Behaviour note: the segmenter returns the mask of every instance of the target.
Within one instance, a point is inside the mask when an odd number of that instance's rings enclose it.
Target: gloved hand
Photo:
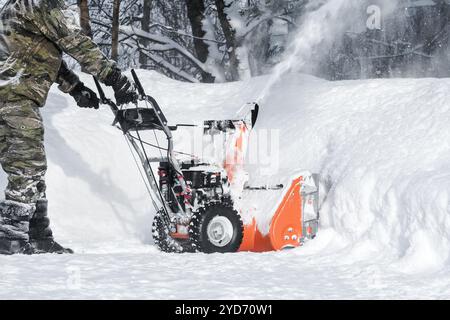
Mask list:
[[[106,85],[112,86],[115,93],[116,102],[119,106],[124,104],[131,103],[136,103],[138,99],[138,95],[137,94],[135,85],[125,76],[116,68],[108,77],[105,82]]]
[[[74,98],[80,108],[90,108],[99,109],[99,100],[95,92],[94,92],[90,89],[84,86],[83,82],[79,82],[76,86],[69,94]]]

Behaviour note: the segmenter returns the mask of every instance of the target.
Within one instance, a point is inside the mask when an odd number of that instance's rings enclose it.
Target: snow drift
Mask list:
[[[379,254],[389,254],[399,259],[403,270],[417,271],[442,267],[448,260],[449,238],[449,208],[450,175],[449,166],[450,146],[448,142],[450,113],[449,98],[449,80],[375,80],[338,82],[332,83],[312,78],[287,75],[277,84],[264,102],[264,110],[259,126],[280,129],[280,172],[287,173],[294,168],[310,169],[321,174],[322,208],[322,228],[332,228],[338,236],[332,241],[351,246],[357,251],[364,244]]]

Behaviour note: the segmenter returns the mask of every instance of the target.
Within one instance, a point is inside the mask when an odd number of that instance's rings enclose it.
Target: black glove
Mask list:
[[[115,93],[116,102],[119,106],[124,104],[131,103],[137,103],[138,97],[136,92],[136,88],[134,84],[128,80],[128,78],[121,73],[119,69],[114,69],[105,81],[105,84],[112,87]]]
[[[69,94],[74,98],[80,108],[90,108],[99,109],[99,100],[95,92],[94,92],[90,89],[84,86],[83,82],[79,82],[76,86]]]

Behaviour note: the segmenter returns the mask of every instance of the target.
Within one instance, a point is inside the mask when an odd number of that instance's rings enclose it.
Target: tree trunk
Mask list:
[[[236,36],[235,34],[236,32],[232,27],[225,11],[226,6],[224,2],[226,0],[215,0],[216,5],[219,19],[225,38],[229,56],[230,62],[230,73],[232,80],[239,80],[239,71],[238,73],[239,62],[236,51],[237,47]]]
[[[204,0],[185,0],[187,8],[187,14],[191,25],[192,31],[194,37],[194,46],[197,58],[204,63],[207,61],[209,54],[209,48],[203,39],[206,33],[203,28],[203,21],[205,13],[205,7]],[[213,75],[203,70],[202,74],[202,78],[203,82],[209,83],[213,83],[215,79]]]
[[[88,0],[78,0],[78,5],[80,9],[80,24],[82,29],[85,34],[91,38],[93,37],[92,31],[90,23],[90,15],[89,11]]]
[[[143,16],[141,22],[141,29],[146,32],[150,32],[150,23],[153,0],[143,0]],[[148,63],[148,57],[142,52],[141,51],[139,58],[139,62],[141,67],[146,67]],[[142,47],[147,48],[149,44],[148,40],[142,39],[140,42]]]
[[[111,59],[117,62],[118,61],[118,57],[119,27],[120,22],[119,18],[120,14],[120,8],[121,0],[114,0],[113,5],[113,11],[112,32],[112,42],[111,55]]]

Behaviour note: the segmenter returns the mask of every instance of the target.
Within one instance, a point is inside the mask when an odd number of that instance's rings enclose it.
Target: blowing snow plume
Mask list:
[[[350,34],[359,34],[369,30],[381,30],[386,27],[385,22],[389,20],[395,20],[402,27],[394,30],[398,31],[407,27],[406,13],[398,17],[394,15],[401,2],[397,0],[327,0],[323,1],[312,1],[306,7],[307,12],[297,23],[299,27],[290,41],[290,45],[286,51],[284,58],[275,68],[265,90],[261,94],[258,100],[263,100],[274,85],[285,74],[289,72],[299,72],[313,74],[322,74],[321,69],[330,67],[328,58],[333,49],[343,45],[344,37]],[[409,68],[411,72],[417,67],[412,65]]]
[[[313,60],[317,60],[317,56],[313,59],[314,55],[321,55],[328,51],[335,38],[343,34],[354,22],[347,17],[355,17],[349,13],[358,12],[361,5],[359,0],[330,0],[318,4],[309,5],[307,9],[312,11],[301,20],[299,28],[292,40],[290,45],[282,62],[276,66],[270,80],[257,101],[264,100],[273,87],[285,73],[293,71],[305,71],[310,68],[310,64]]]

